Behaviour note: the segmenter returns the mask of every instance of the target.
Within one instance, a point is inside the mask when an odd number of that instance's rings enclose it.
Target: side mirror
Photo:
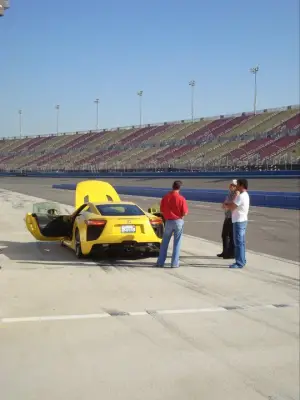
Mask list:
[[[150,208],[148,210],[149,213],[154,214],[160,213],[158,209],[154,207]]]

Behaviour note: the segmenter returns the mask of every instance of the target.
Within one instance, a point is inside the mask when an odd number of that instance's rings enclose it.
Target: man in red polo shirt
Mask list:
[[[188,208],[186,200],[180,193],[180,189],[182,185],[182,181],[175,181],[173,184],[172,190],[161,199],[160,210],[164,217],[165,221],[165,229],[160,249],[160,253],[157,262],[157,267],[163,267],[166,260],[169,243],[172,236],[174,233],[174,241],[172,258],[170,266],[174,268],[179,267],[179,258],[184,222],[183,217],[188,214]]]

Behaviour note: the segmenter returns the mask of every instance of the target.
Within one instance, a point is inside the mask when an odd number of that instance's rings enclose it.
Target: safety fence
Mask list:
[[[106,178],[110,177],[127,178],[153,178],[157,179],[176,178],[225,178],[238,178],[242,177],[247,178],[254,178],[258,179],[263,178],[290,178],[295,179],[300,178],[300,170],[258,171],[227,170],[225,171],[208,171],[204,172],[198,171],[163,171],[159,172],[149,171],[143,171],[123,172],[119,171],[115,172],[99,172],[77,171],[58,172],[48,171],[33,171],[24,173],[0,171],[0,176],[16,176],[50,178]]]

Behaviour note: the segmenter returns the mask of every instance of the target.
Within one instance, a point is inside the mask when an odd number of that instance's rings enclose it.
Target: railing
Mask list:
[[[101,165],[89,166],[89,168],[84,168],[84,166],[75,170],[66,168],[57,170],[58,169],[47,168],[41,167],[38,171],[30,168],[26,169],[15,169],[7,168],[3,165],[0,165],[0,172],[5,173],[14,173],[18,174],[35,173],[53,173],[57,174],[68,173],[96,173],[94,174],[114,172],[123,173],[134,172],[143,173],[154,172],[156,173],[163,172],[167,173],[172,172],[228,172],[259,171],[300,171],[300,157],[285,157],[280,160],[271,158],[262,162],[260,160],[255,163],[248,164],[246,161],[242,164],[238,163],[228,163],[222,159],[214,163],[214,165],[208,165],[204,163],[195,165],[188,162],[185,164],[180,165],[175,162],[171,164],[163,166],[155,165],[148,165],[147,168],[142,168],[131,165],[124,165],[116,164],[109,168],[107,165]]]

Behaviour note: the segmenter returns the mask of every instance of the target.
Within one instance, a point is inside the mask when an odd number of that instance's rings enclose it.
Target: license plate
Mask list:
[[[136,227],[133,225],[125,225],[121,226],[121,232],[124,233],[135,233],[136,231]]]

